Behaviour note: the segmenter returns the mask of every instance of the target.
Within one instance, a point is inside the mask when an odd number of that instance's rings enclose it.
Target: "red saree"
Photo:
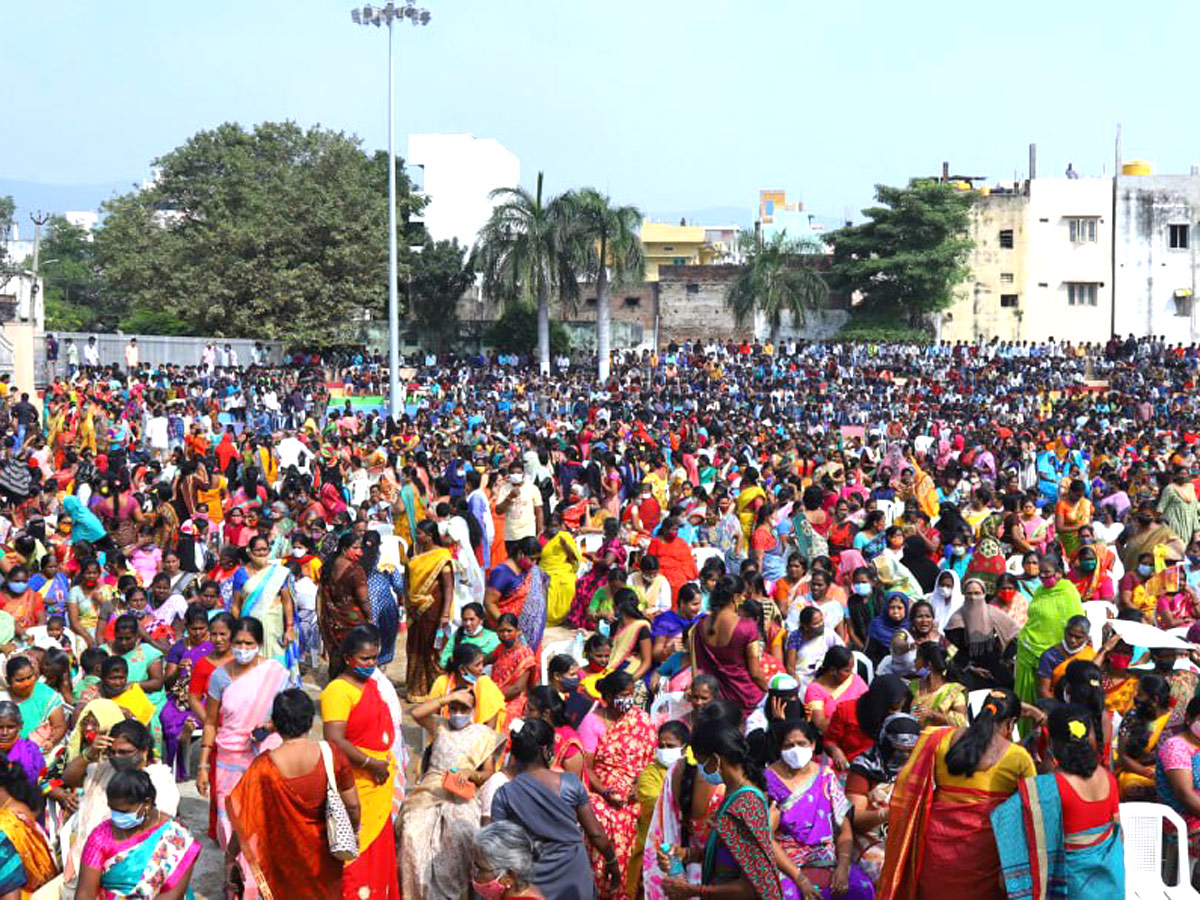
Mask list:
[[[502,646],[494,664],[492,679],[503,692],[527,671],[531,671],[535,673],[527,686],[531,687],[536,684],[538,664],[535,655],[521,638],[514,646],[506,649]],[[506,702],[506,722],[512,722],[514,718],[523,716],[527,695],[527,691],[522,691],[519,695]]]
[[[889,825],[884,867],[877,886],[879,900],[917,900],[920,869],[933,794],[937,747],[952,727],[924,731],[908,762],[897,778],[890,801]]]

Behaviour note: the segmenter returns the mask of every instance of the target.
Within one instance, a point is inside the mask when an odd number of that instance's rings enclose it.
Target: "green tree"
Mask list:
[[[52,330],[89,331],[116,331],[128,310],[124,302],[107,289],[95,259],[95,245],[85,228],[72,224],[62,217],[56,215],[48,221],[39,250],[39,273],[42,277],[47,327]]]
[[[970,276],[966,260],[973,245],[968,236],[970,211],[977,194],[929,179],[913,179],[906,188],[876,185],[876,199],[882,205],[862,211],[869,221],[834,232],[828,239],[835,249],[829,278],[833,287],[849,293],[860,292],[864,310],[902,319],[912,326],[923,326],[926,315],[947,308],[953,301],[953,287]]]
[[[166,312],[197,334],[286,340],[295,344],[325,346],[356,341],[365,315],[382,315],[388,297],[386,155],[367,156],[356,137],[318,128],[305,130],[290,122],[267,122],[248,130],[230,123],[194,135],[183,146],[154,161],[160,176],[149,188],[119,196],[106,204],[107,218],[96,236],[96,254],[110,288],[128,299],[130,315],[149,323]],[[397,207],[401,218],[420,206],[401,170],[398,174]]]
[[[1,195],[0,200],[0,276],[4,276],[14,268],[15,261],[7,258],[7,248],[4,242],[8,239],[15,214],[15,201],[11,195]]]
[[[489,196],[497,202],[490,218],[478,234],[477,265],[482,273],[485,292],[507,302],[531,297],[536,304],[537,322],[537,342],[541,372],[550,373],[550,337],[549,302],[551,294],[557,292],[564,301],[574,300],[579,293],[575,272],[576,253],[568,233],[569,207],[563,195],[547,199],[543,195],[543,173],[539,172],[534,194],[521,187],[495,189]]]
[[[770,326],[772,342],[777,342],[785,313],[790,315],[796,326],[803,325],[807,311],[824,307],[828,296],[828,286],[815,267],[822,254],[820,246],[814,243],[791,239],[782,231],[768,241],[760,243],[752,238],[743,244],[747,259],[726,291],[726,302],[740,327],[753,321],[756,313],[762,313]]]
[[[581,273],[595,282],[597,291],[596,323],[597,329],[598,378],[603,383],[609,378],[611,350],[611,307],[612,287],[644,278],[645,260],[637,230],[643,217],[635,206],[614,206],[609,198],[592,187],[566,194],[567,228],[578,255],[578,266]]]
[[[415,319],[422,338],[435,348],[436,352],[443,352],[458,332],[457,302],[474,282],[475,273],[472,261],[465,258],[465,251],[455,238],[449,241],[426,241],[420,253],[413,256],[407,288],[409,310]]]
[[[488,330],[485,337],[487,343],[500,352],[524,354],[537,342],[542,323],[537,308],[525,301],[517,301],[507,305],[500,317]],[[570,352],[570,339],[564,325],[557,321],[547,322],[546,332],[548,336],[549,351],[557,354]]]

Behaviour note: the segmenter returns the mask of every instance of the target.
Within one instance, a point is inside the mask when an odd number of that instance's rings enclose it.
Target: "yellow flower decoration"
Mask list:
[[[1076,720],[1071,720],[1068,725],[1068,730],[1075,740],[1081,740],[1087,735],[1087,727],[1082,721]]]

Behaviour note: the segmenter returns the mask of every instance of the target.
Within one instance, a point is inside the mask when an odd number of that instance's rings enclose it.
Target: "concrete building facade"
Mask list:
[[[488,196],[494,189],[518,186],[520,179],[520,162],[518,157],[494,139],[475,137],[469,134],[410,134],[406,165],[423,169],[424,193],[429,200],[423,215],[424,226],[434,240],[457,239],[460,245],[469,249],[474,245],[478,233],[491,215],[495,203]]]

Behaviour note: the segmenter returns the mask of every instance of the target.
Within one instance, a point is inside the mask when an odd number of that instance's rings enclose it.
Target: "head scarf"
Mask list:
[[[88,703],[80,713],[76,723],[69,736],[67,757],[68,761],[75,759],[83,752],[82,743],[83,723],[89,713],[93,715],[101,733],[106,732],[118,723],[125,719],[124,713],[114,700],[102,698],[98,698]]]
[[[70,495],[64,501],[63,505],[65,512],[72,518],[72,527],[71,538],[72,542],[86,541],[92,543],[103,540],[108,533],[98,517],[84,506],[83,502],[76,495]]]
[[[859,568],[867,567],[867,563],[860,551],[856,549],[845,549],[839,554],[838,561],[837,583],[843,587],[850,588],[854,571]]]
[[[886,592],[896,591],[907,595],[909,600],[920,599],[924,596],[919,584],[909,570],[901,563],[882,553],[872,561],[880,584]]]
[[[890,714],[884,721],[873,747],[860,755],[851,763],[850,771],[866,778],[873,784],[894,782],[918,740],[921,730],[919,722],[912,716],[903,712]],[[901,758],[896,751],[908,751]]]
[[[927,599],[933,608],[938,629],[944,631],[952,616],[962,607],[964,598],[962,593],[960,576],[951,567],[939,571],[934,587]],[[949,575],[953,580],[952,587],[948,590],[942,587],[940,583],[944,575]]]
[[[965,585],[974,581],[984,586],[982,580],[970,577],[964,585],[964,598],[962,607],[950,619],[946,629],[965,628],[972,655],[977,655],[986,651],[993,636],[999,637],[1002,647],[1006,647],[1021,629],[1008,614],[997,608],[988,604],[986,600],[986,586],[984,597],[973,600],[965,596]]]
[[[868,637],[877,641],[887,648],[891,646],[892,637],[899,629],[907,630],[909,626],[908,619],[909,597],[901,591],[889,591],[885,596],[879,613],[872,621],[868,631]],[[887,609],[892,598],[898,598],[903,602],[905,612],[904,616],[900,622],[894,622],[887,618]]]

